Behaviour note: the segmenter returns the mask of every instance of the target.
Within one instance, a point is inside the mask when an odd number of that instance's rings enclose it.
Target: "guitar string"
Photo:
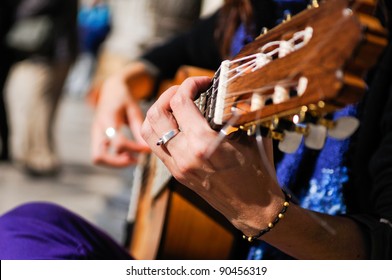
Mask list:
[[[285,87],[293,87],[297,85],[298,84],[294,81],[290,80],[286,79],[288,80],[283,80],[276,82],[273,84],[269,84],[262,87],[234,92],[226,95],[225,100],[233,99],[236,97],[242,96],[253,92],[261,93],[269,91],[275,87],[277,85],[279,85]],[[234,105],[235,104],[247,103],[250,99],[243,99],[239,101],[227,102],[225,102],[225,109]],[[212,95],[216,94],[217,90],[218,89],[211,88],[214,90],[210,93],[210,91],[211,87],[206,93],[206,97],[210,97]],[[201,110],[202,114],[204,115],[206,111],[209,108],[203,108],[205,109]],[[219,82],[219,77],[215,79]]]
[[[253,72],[261,68],[266,64],[273,60],[273,58],[276,54],[293,52],[301,48],[307,44],[311,38],[314,30],[310,27],[308,27],[303,30],[294,33],[292,38],[288,40],[273,41],[266,44],[260,48],[260,53],[255,54],[231,61],[230,63],[233,64],[240,62],[244,60],[250,60],[247,62],[239,65],[239,66],[228,71],[228,75],[232,72],[237,72],[237,74],[229,78],[226,83],[228,83],[240,76],[245,74],[248,70],[252,69],[252,73]],[[275,45],[277,47],[266,53],[264,52]],[[247,66],[244,70],[244,66]],[[301,41],[297,41],[301,39]]]
[[[223,132],[226,131],[226,130],[234,125],[239,117],[239,115],[233,115],[233,117],[228,120],[228,121],[219,132],[215,138],[211,141],[210,145],[208,145],[208,148],[204,156],[205,159],[209,159],[211,156],[221,144],[227,137],[227,134]]]
[[[286,79],[287,80],[282,80],[269,84],[266,85],[262,87],[257,88],[247,89],[240,91],[230,93],[226,95],[226,99],[232,99],[232,98],[240,96],[254,92],[260,93],[267,92],[273,89],[278,85],[286,87],[291,87],[297,85],[297,83],[296,82],[292,80]]]
[[[230,61],[231,65],[245,60],[249,60],[249,61],[229,70],[227,74],[229,74],[234,71],[238,72],[238,74],[231,77],[225,84],[226,84],[234,80],[239,76],[245,74],[243,73],[253,68],[253,72],[254,70],[256,65],[256,61],[259,56],[259,54],[254,54],[252,55],[246,56],[241,58]],[[206,97],[210,97],[212,94],[212,96],[216,94],[218,89],[216,88],[212,88],[212,91],[210,95],[209,91],[211,88],[206,92]],[[219,83],[219,75],[217,75],[221,69],[220,67],[216,72],[213,79]],[[270,55],[274,55],[272,51],[264,55],[268,56]],[[202,111],[203,115],[204,115],[207,108],[206,108]],[[249,66],[244,70],[243,71],[244,66]],[[236,93],[239,97],[242,93]],[[278,43],[280,42],[276,42],[274,43]]]
[[[304,59],[301,63],[306,64],[313,60],[325,46],[330,42],[331,38],[340,27],[345,19],[345,16],[344,16],[338,20],[336,25],[332,29],[330,28],[326,35],[324,35],[317,45],[316,43],[314,50],[316,50]],[[293,41],[298,40],[301,36],[305,36],[307,42],[310,40],[308,31],[306,29],[296,33],[297,35],[294,34]],[[245,94],[250,94],[248,93],[252,91],[241,91],[237,92],[232,92],[227,95],[231,98],[239,97]],[[318,88],[319,95],[319,99],[322,100],[322,96],[326,96],[323,94],[323,90],[320,84],[318,80],[313,81],[320,85]],[[292,79],[300,73],[292,71],[288,76],[288,80]],[[298,49],[304,46],[305,42],[300,42],[300,45],[295,49]],[[281,41],[274,41],[267,44],[277,44]],[[224,109],[227,110],[227,107],[234,105],[229,103]],[[287,85],[290,86],[296,86],[294,85]],[[260,88],[261,91],[264,88]]]
[[[251,60],[247,62],[238,66],[238,67],[232,69],[227,73],[230,73],[234,71],[239,72],[242,76],[244,71],[242,69],[242,73],[239,69],[242,67],[242,68],[247,65],[251,65],[250,69],[251,68],[254,68],[255,64],[255,60]],[[231,64],[237,63],[242,61],[247,60],[254,58],[256,59],[257,58],[259,54],[255,54],[251,55],[237,59],[230,61]],[[219,82],[219,76],[216,74],[221,70],[221,66],[215,73],[213,80]],[[217,88],[213,88],[213,90],[210,95],[212,95],[216,94],[217,90]],[[231,78],[227,83],[236,78],[236,74],[233,78],[232,76]],[[209,91],[207,91],[207,98],[209,95]]]
[[[273,60],[274,55],[281,52],[286,54],[292,52],[294,52],[299,49],[306,45],[309,41],[313,33],[313,29],[310,27],[308,27],[303,30],[296,32],[291,39],[287,40],[273,41],[266,44],[260,48],[260,53],[248,56],[240,59],[240,61],[245,60],[243,59],[255,58],[247,63],[252,63],[245,70],[241,69],[243,65],[243,63],[237,67],[233,68],[230,72],[236,71],[238,73],[227,80],[226,84],[237,78],[242,75],[246,74],[246,70],[253,68],[252,72],[261,69],[265,64],[261,65],[257,63],[257,59],[263,57],[270,61],[265,61],[266,64]],[[276,45],[278,47],[266,53],[264,52],[269,48]],[[240,97],[243,93],[241,92],[229,93],[234,96],[236,94]],[[234,60],[230,62],[235,65],[239,60]],[[298,42],[297,41],[302,38],[302,41]]]

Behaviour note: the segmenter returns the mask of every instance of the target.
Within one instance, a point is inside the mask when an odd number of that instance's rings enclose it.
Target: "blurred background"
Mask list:
[[[133,168],[113,169],[94,166],[91,161],[90,150],[90,132],[96,98],[94,86],[125,64],[137,57],[144,51],[191,25],[196,17],[208,15],[221,5],[222,0],[195,1],[201,3],[201,9],[196,11],[190,9],[192,1],[186,0],[110,0],[104,1],[78,0],[74,16],[70,17],[74,22],[62,23],[66,36],[75,25],[78,42],[76,47],[66,52],[62,46],[56,50],[58,68],[48,68],[44,60],[34,59],[24,50],[23,56],[2,55],[1,61],[9,63],[10,69],[1,71],[7,73],[3,93],[3,99],[7,111],[9,140],[8,156],[3,154],[0,163],[0,214],[5,212],[22,203],[30,201],[49,201],[57,203],[77,213],[103,229],[121,243],[124,239],[126,218],[130,199]],[[37,92],[48,84],[60,89],[56,97],[39,96]],[[49,130],[53,129],[53,135],[48,135],[48,139],[41,139],[35,134],[44,129]],[[40,98],[52,106],[49,113],[44,115],[45,110],[36,102]],[[35,139],[35,144],[25,143],[26,134]],[[40,159],[37,151],[46,149],[50,151]],[[33,8],[26,4],[21,15],[29,13]],[[7,15],[6,7],[1,7],[2,16]],[[38,124],[47,117],[45,125]],[[5,144],[2,140],[0,146],[4,150]],[[33,144],[37,147],[25,149]],[[45,1],[53,3],[62,1]]]

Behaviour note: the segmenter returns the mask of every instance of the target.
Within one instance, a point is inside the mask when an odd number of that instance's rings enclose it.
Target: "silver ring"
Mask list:
[[[115,128],[111,127],[108,127],[105,131],[105,133],[106,137],[110,140],[114,138],[115,137],[117,132]]]
[[[156,144],[156,145],[161,146],[159,145],[164,145],[170,140],[177,135],[180,131],[179,129],[173,129],[175,130],[171,130],[162,135],[162,138],[161,136]]]

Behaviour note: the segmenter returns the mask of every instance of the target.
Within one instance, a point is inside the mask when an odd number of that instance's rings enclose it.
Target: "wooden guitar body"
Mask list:
[[[237,241],[243,236],[225,218],[197,195],[171,177],[158,193],[154,193],[155,180],[162,180],[152,171],[163,167],[157,167],[157,157],[152,157],[145,183],[140,194],[138,210],[130,248],[131,254],[138,259],[224,259],[239,258],[243,255],[236,247]]]

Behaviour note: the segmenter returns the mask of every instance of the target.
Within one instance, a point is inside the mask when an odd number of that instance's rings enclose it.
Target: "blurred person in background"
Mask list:
[[[196,0],[171,0],[167,1],[151,0],[140,1],[134,0],[130,0],[121,2],[107,1],[113,15],[112,20],[111,32],[100,49],[97,58],[96,70],[92,78],[91,85],[87,93],[90,102],[94,107],[101,92],[102,83],[115,73],[123,70],[125,66],[130,64],[139,58],[143,53],[157,45],[164,43],[166,40],[187,30],[198,20],[202,12],[208,10],[212,3],[221,2],[221,0],[208,1]]]
[[[3,0],[0,5],[0,41],[2,58],[1,62],[0,83],[1,96],[0,100],[0,116],[1,140],[2,144],[0,158],[6,161],[11,160],[9,140],[10,132],[7,117],[6,106],[4,100],[4,87],[11,68],[16,62],[27,60],[36,69],[33,79],[34,83],[30,87],[30,100],[26,114],[27,124],[23,141],[22,153],[22,163],[27,173],[33,175],[50,175],[58,173],[59,162],[54,143],[53,129],[57,108],[61,96],[63,85],[71,65],[74,60],[78,50],[77,43],[76,19],[78,6],[77,0]]]
[[[64,87],[66,93],[73,97],[80,98],[86,95],[96,68],[96,64],[100,49],[102,44],[106,39],[111,30],[112,13],[107,1],[101,0],[93,0],[91,1],[82,1],[78,13],[78,19],[77,23],[78,27],[79,47],[79,54],[70,72]]]

